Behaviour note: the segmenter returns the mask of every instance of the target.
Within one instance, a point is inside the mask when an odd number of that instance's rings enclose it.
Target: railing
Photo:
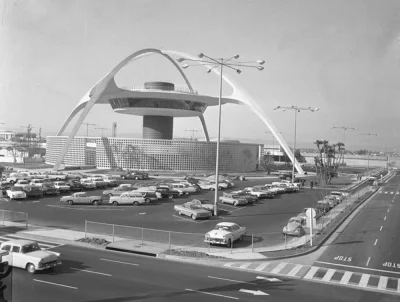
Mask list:
[[[2,221],[2,226],[5,227],[21,227],[27,229],[28,229],[28,213],[5,210],[0,210],[0,218]]]
[[[147,88],[144,86],[122,86],[119,88],[132,91],[143,91],[141,90],[148,91],[175,91],[183,93],[193,94],[198,94],[198,90],[197,92],[195,89],[193,93],[188,88],[184,87],[164,87],[161,89],[157,89]]]

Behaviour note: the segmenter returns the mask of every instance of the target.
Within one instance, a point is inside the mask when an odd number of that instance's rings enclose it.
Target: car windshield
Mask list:
[[[230,226],[225,226],[217,225],[214,229],[214,230],[218,230],[229,231],[229,232],[233,230],[232,229]]]
[[[195,210],[198,209],[202,209],[202,207],[198,205],[189,205],[190,208]]]
[[[58,185],[65,185],[65,183],[63,182],[58,182]]]
[[[44,184],[43,187],[48,188],[55,188],[55,186],[51,184]]]
[[[22,191],[22,188],[18,187],[11,187],[10,190],[15,192],[20,191]]]
[[[36,243],[33,244],[22,246],[21,253],[28,253],[36,251],[40,251],[41,250],[38,244]]]

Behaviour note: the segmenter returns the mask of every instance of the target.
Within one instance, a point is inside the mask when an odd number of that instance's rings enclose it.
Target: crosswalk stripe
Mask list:
[[[312,279],[312,278],[317,271],[318,271],[319,267],[318,267],[312,266],[314,267],[311,267],[309,271],[307,273],[303,278],[306,279]]]
[[[360,280],[359,285],[359,286],[364,287],[366,287],[370,278],[370,274],[363,274]]]
[[[245,269],[251,265],[253,263],[245,263],[239,266],[240,269]]]
[[[263,271],[266,267],[270,265],[270,263],[264,263],[260,264],[256,269],[255,267],[255,271]]]
[[[390,194],[393,194],[395,192],[390,192]]]
[[[349,281],[353,273],[348,271],[346,271],[342,277],[341,282],[340,280],[340,284],[347,284]]]
[[[397,292],[400,292],[400,280],[398,280]]]
[[[385,290],[387,286],[388,278],[389,277],[381,276],[379,280],[378,287],[378,289]]]
[[[233,264],[234,266],[235,262],[232,263],[226,263],[225,262],[224,267],[232,267]]]
[[[290,276],[295,276],[300,270],[300,269],[304,266],[299,264],[294,267],[292,269],[287,275]]]
[[[330,281],[331,277],[332,277],[336,270],[334,269],[328,269],[328,270],[322,279],[322,281]]]
[[[280,272],[287,264],[288,263],[282,262],[272,270],[271,273],[276,274]]]

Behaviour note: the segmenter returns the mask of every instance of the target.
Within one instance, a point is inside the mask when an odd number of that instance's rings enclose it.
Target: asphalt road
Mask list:
[[[340,236],[332,243],[314,265],[336,268],[340,268],[363,273],[391,277],[400,278],[400,237],[399,233],[400,225],[400,175],[398,174],[387,183],[382,186],[377,194],[364,207],[346,228]]]
[[[99,250],[88,249],[65,245],[52,250],[62,253],[62,264],[53,272],[42,272],[32,275],[21,269],[14,269],[5,295],[8,301],[19,302],[35,301],[46,302],[69,302],[73,301],[98,302],[159,301],[229,301],[233,300],[252,301],[361,301],[396,301],[397,297],[352,289],[291,279],[264,279],[272,276],[228,270],[213,266],[206,266],[124,254]]]
[[[214,199],[214,192],[207,191],[187,197],[180,197],[172,200],[166,199],[153,203],[136,207],[130,206],[120,206],[116,207],[104,205],[96,206],[85,206],[75,205],[71,206],[60,203],[60,197],[45,197],[38,200],[32,199],[21,201],[11,201],[7,199],[1,199],[0,203],[1,209],[25,212],[29,213],[29,223],[31,224],[65,228],[83,231],[85,220],[107,223],[173,231],[203,233],[210,230],[220,221],[231,221],[247,227],[249,233],[267,233],[280,232],[290,217],[295,216],[305,208],[313,206],[322,196],[328,194],[317,190],[303,189],[297,193],[280,195],[273,199],[265,199],[256,204],[243,207],[236,207],[228,205],[219,205],[224,212],[222,217],[216,217],[203,221],[196,221],[176,215],[172,207],[176,204],[181,204],[194,198],[208,199],[212,204]],[[240,182],[236,182],[236,189],[262,184],[269,183],[278,179],[262,179]],[[103,190],[96,190],[87,192],[91,195],[101,195]]]

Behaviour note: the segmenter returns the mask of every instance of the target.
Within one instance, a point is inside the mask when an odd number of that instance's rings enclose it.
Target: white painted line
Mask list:
[[[367,267],[370,261],[371,257],[369,257],[367,261],[366,265]]]
[[[400,292],[400,280],[396,280],[398,281],[397,292]]]
[[[237,263],[234,262],[232,263],[226,263],[222,266],[227,267],[231,267],[235,264]]]
[[[317,263],[332,265],[337,266],[352,268],[355,268],[365,270],[375,271],[389,273],[396,274],[400,275],[400,272],[396,272],[392,271],[384,270],[375,269],[362,267],[357,266],[347,265],[332,263],[320,261],[314,261]],[[399,283],[400,285],[400,282]]]
[[[198,221],[194,220],[189,217],[182,217],[178,215],[171,215],[177,218],[179,218],[185,221],[195,223],[202,223],[206,221],[207,220],[202,221]]]
[[[40,283],[44,283],[52,285],[56,285],[57,286],[69,288],[74,289],[79,289],[76,287],[71,286],[55,283],[49,282],[41,280],[35,279],[33,279],[33,281],[40,282]]]
[[[208,278],[223,280],[228,281],[239,283],[243,283],[248,284],[257,285],[257,283],[253,283],[244,281],[241,281],[229,279],[221,278],[212,276],[208,276]]]
[[[304,265],[299,264],[294,267],[292,269],[287,275],[290,276],[295,276],[300,270],[303,266]]]
[[[245,263],[240,265],[239,268],[242,269],[246,269],[253,263],[249,262],[251,263]]]
[[[200,291],[189,289],[184,289],[187,291],[195,292],[205,294],[216,296],[227,298],[233,299],[237,299],[237,300],[240,298],[228,296],[217,294],[206,292]]]
[[[279,265],[275,267],[270,273],[275,274],[279,273],[287,264],[288,263],[283,262],[279,264],[277,264]]]
[[[386,216],[385,215],[384,220],[386,220]]]
[[[135,266],[139,266],[139,264],[130,263],[126,262],[119,261],[108,259],[100,258],[100,260],[105,261],[113,262],[117,263],[130,265]]]
[[[347,284],[349,281],[353,273],[348,271],[346,271],[343,276],[340,282],[340,284]]]
[[[379,280],[378,287],[378,289],[385,290],[386,290],[388,279],[388,277],[382,276],[381,276]]]
[[[102,275],[106,276],[110,276],[110,277],[113,275],[109,274],[103,273],[87,270],[75,268],[70,268],[77,271],[80,271],[90,273]]]
[[[319,267],[312,266],[314,267],[311,267],[309,271],[307,273],[303,278],[304,279],[312,279],[315,273],[318,271]]]
[[[381,226],[380,229],[381,232],[383,227],[383,226]]]
[[[387,190],[385,193],[384,191],[384,194],[388,194]]]
[[[375,247],[378,241],[378,239],[376,239],[374,245]]]
[[[328,270],[325,275],[322,279],[322,281],[330,281],[331,277],[332,277],[336,270],[334,269],[328,269]]]
[[[386,211],[389,212],[391,210],[389,209]]]
[[[266,262],[268,263],[264,263],[260,264],[256,269],[255,267],[255,271],[263,271],[266,267],[270,265],[270,263]]]
[[[390,192],[390,194],[393,194],[395,192]]]
[[[359,286],[362,287],[366,287],[368,283],[370,276],[369,274],[363,274],[359,282]]]

